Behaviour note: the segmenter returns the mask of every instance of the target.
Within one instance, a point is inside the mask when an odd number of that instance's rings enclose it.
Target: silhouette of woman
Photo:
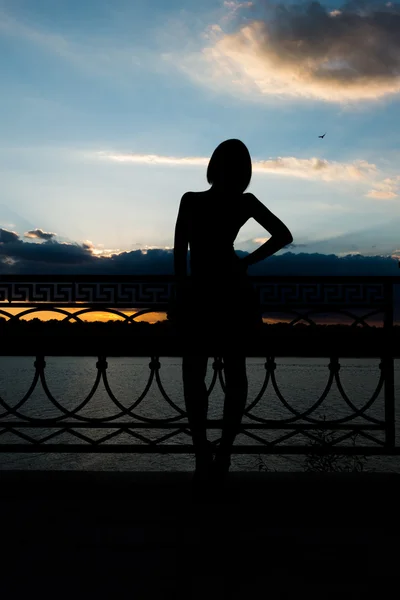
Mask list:
[[[212,187],[206,191],[185,193],[181,200],[175,228],[174,253],[174,264],[177,286],[177,324],[184,344],[182,367],[185,404],[192,436],[196,461],[195,479],[202,480],[212,475],[222,478],[229,470],[232,447],[240,426],[247,398],[246,341],[258,331],[262,323],[261,311],[246,271],[249,266],[272,255],[291,242],[293,238],[288,228],[251,193],[244,193],[250,182],[252,173],[251,157],[247,148],[240,140],[230,139],[221,143],[212,154],[207,171],[207,181]],[[223,357],[225,380],[225,392],[222,433],[214,461],[206,429],[208,405],[208,398],[205,379],[210,348],[214,355]],[[235,253],[233,244],[240,229],[251,218],[255,218],[272,236],[255,251],[241,259]],[[190,247],[190,277],[187,272],[188,247]]]

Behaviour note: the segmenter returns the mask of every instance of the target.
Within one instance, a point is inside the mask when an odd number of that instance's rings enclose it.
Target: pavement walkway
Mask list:
[[[400,475],[380,473],[231,473],[223,490],[207,489],[200,495],[193,494],[190,472],[145,472],[1,471],[0,476],[0,538],[2,550],[0,585],[4,599],[31,595],[38,598],[129,598],[150,599],[277,598],[316,598],[324,600],[331,598],[398,598],[400,582]]]

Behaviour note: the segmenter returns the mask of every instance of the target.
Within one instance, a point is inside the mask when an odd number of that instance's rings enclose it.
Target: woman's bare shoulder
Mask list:
[[[209,190],[205,190],[207,191],[191,191],[185,192],[183,196],[198,196],[207,195],[209,194]]]
[[[192,191],[188,191],[183,194],[181,201],[186,203],[187,202],[192,202],[203,197],[208,193],[203,191],[198,192]]]

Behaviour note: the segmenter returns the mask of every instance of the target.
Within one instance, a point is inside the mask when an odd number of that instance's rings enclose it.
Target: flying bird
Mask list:
[[[317,136],[322,139],[325,137],[326,133],[324,133],[323,135]]]

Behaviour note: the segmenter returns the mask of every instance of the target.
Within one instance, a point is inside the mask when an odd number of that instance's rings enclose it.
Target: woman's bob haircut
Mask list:
[[[243,193],[249,185],[252,175],[252,166],[250,154],[245,144],[237,139],[230,139],[221,143],[214,151],[210,159],[207,170],[207,180],[210,185],[220,185],[226,188]]]

